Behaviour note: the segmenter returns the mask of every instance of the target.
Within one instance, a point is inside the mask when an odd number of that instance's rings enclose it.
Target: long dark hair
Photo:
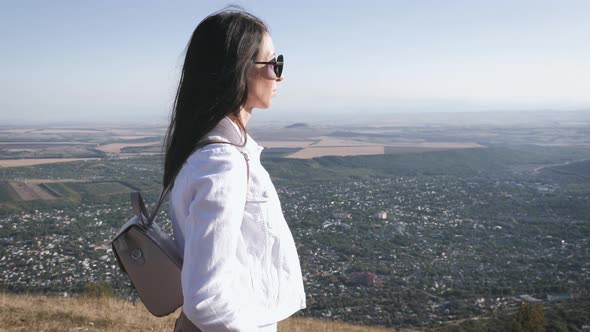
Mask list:
[[[165,154],[163,183],[164,187],[170,185],[176,175],[195,148],[196,144],[226,116],[235,121],[245,134],[245,128],[239,117],[240,108],[245,104],[248,94],[247,80],[253,65],[253,60],[257,57],[264,35],[268,30],[265,24],[259,19],[236,6],[230,6],[207,17],[197,25],[187,46],[185,59],[164,144]]]

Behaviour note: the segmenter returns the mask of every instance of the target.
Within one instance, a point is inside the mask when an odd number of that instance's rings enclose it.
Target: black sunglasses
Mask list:
[[[271,61],[265,62],[259,62],[255,61],[254,63],[257,64],[261,64],[272,65],[273,67],[273,71],[276,76],[276,78],[280,78],[282,74],[284,63],[284,59],[283,55],[279,55]]]

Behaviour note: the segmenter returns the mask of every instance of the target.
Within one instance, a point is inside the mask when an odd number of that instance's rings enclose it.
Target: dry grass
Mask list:
[[[373,144],[366,142],[336,138],[324,136],[319,136],[320,141],[312,145],[315,147],[342,147],[365,146],[382,146],[382,144]]]
[[[313,146],[311,147],[305,148],[287,156],[289,158],[305,159],[309,159],[317,157],[328,156],[343,156],[366,155],[380,155],[384,154],[384,146],[344,146],[322,147],[317,147]]]
[[[120,332],[129,331],[171,331],[178,313],[162,318],[153,317],[142,304],[134,304],[115,298],[67,298],[51,296],[33,295],[20,295],[0,293],[0,331],[10,332],[15,331],[104,331]],[[319,332],[323,331],[346,332],[382,332],[391,330],[378,327],[368,327],[336,322],[312,319],[292,318],[279,323],[279,332]]]
[[[278,332],[382,332],[391,331],[393,330],[381,327],[375,327],[356,325],[333,321],[315,319],[301,318],[291,318],[278,323]],[[412,332],[418,330],[408,330],[404,329],[400,332]]]
[[[121,150],[126,147],[143,147],[156,145],[161,144],[158,142],[151,142],[147,143],[116,143],[108,144],[98,147],[98,150],[100,150],[107,153],[121,153]]]
[[[485,148],[482,145],[470,142],[404,142],[381,144],[370,144],[366,142],[329,138],[323,138],[320,142],[309,146],[287,156],[289,158],[304,159],[308,159],[325,156],[344,156],[367,155],[373,155],[403,153],[411,153],[472,148]]]
[[[65,162],[78,161],[97,160],[101,158],[45,158],[43,159],[8,159],[0,160],[0,167],[16,167],[37,165],[42,164],[58,163]]]
[[[266,148],[301,148],[306,147],[315,142],[313,141],[261,141],[256,143]]]
[[[51,296],[0,294],[0,331],[147,331],[171,331],[175,316],[160,318],[152,316],[142,304],[132,304],[116,298],[67,298]]]
[[[325,136],[318,136],[319,141],[287,156],[289,158],[304,159],[308,159],[325,156],[343,156],[366,155],[377,155],[384,154],[384,148],[382,144],[372,144],[365,142],[336,138]]]
[[[10,142],[0,142],[0,146],[4,147],[6,144],[6,146],[15,145],[24,145],[28,146],[37,145],[94,145],[97,143],[85,142],[73,142],[69,141],[55,142],[41,142],[37,141],[33,142],[25,142],[27,141],[21,142],[14,141]]]

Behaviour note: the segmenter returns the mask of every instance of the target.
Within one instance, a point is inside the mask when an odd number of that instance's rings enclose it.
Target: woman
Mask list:
[[[281,78],[284,57],[275,55],[272,40],[264,23],[256,17],[241,10],[226,9],[206,17],[196,28],[187,47],[185,60],[166,141],[164,185],[172,184],[169,202],[175,240],[184,257],[182,272],[183,313],[177,321],[176,331],[277,331],[277,322],[306,307],[300,266],[293,238],[282,213],[278,196],[267,172],[260,163],[261,147],[246,133],[246,126],[254,108],[269,108]]]

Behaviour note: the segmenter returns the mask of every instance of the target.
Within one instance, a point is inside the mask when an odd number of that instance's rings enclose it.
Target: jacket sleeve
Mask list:
[[[258,331],[252,315],[246,312],[247,308],[240,306],[233,287],[236,276],[235,271],[238,263],[236,253],[245,206],[247,185],[247,172],[245,159],[238,150],[229,146],[215,148],[199,151],[199,158],[191,159],[191,169],[190,186],[197,188],[190,204],[184,232],[185,243],[184,252],[184,261],[182,269],[182,285],[184,301],[183,308],[186,316],[199,328],[204,332],[215,331]]]

